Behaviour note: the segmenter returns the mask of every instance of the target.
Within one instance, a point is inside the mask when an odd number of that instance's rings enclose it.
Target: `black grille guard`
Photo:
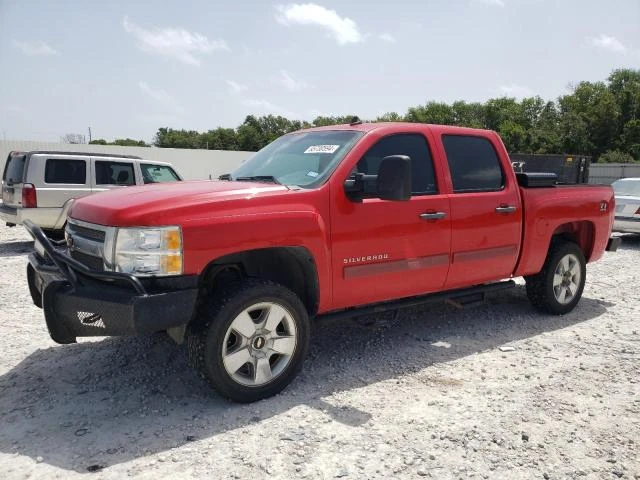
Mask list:
[[[52,264],[40,266],[43,270],[47,270],[53,273],[60,273],[74,288],[79,282],[77,273],[99,281],[114,282],[114,281],[127,283],[140,295],[147,296],[148,294],[141,282],[135,275],[118,272],[101,272],[89,269],[88,267],[58,250],[46,236],[40,227],[36,225],[30,220],[24,220],[23,224],[29,233],[34,239],[45,251],[47,257],[51,260]],[[64,242],[56,242],[56,246],[61,246]]]

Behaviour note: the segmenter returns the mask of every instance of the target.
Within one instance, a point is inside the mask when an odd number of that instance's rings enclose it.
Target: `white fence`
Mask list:
[[[609,184],[621,178],[640,177],[640,164],[625,164],[614,163],[610,164],[591,164],[589,171],[589,183],[594,184]]]
[[[0,141],[0,172],[4,172],[4,165],[9,152],[14,150],[23,151],[43,150],[103,153],[127,155],[135,155],[146,159],[171,163],[177,168],[185,179],[204,179],[215,178],[234,169],[254,152],[237,151],[203,150],[145,147],[130,147],[78,144],[69,144],[28,141],[8,141]]]

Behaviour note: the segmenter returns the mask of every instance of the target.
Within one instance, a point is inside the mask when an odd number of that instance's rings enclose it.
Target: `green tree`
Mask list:
[[[620,69],[612,72],[608,78],[608,90],[612,93],[619,108],[620,116],[618,134],[622,134],[622,131],[629,121],[640,119],[640,70],[624,69]]]
[[[144,147],[149,146],[147,143],[142,140],[136,140],[129,138],[125,138],[127,139],[115,139],[111,144],[110,142],[111,145],[126,146],[135,146]]]
[[[421,123],[449,125],[454,124],[454,114],[452,106],[445,103],[437,102],[432,101],[423,106],[419,106],[410,108],[405,116],[407,121],[412,122]]]
[[[469,103],[462,101],[457,101],[452,104],[453,122],[454,125],[473,128],[486,128],[486,118],[485,105],[479,102]]]
[[[405,121],[405,117],[404,117],[396,112],[388,112],[376,118],[375,122],[400,122]]]
[[[104,139],[94,139],[89,142],[89,144],[100,145],[108,145],[107,141]]]
[[[234,129],[218,127],[217,129],[208,131],[202,134],[201,133],[200,142],[206,149],[221,150],[238,150],[238,140],[236,131]]]
[[[485,128],[492,130],[498,131],[501,125],[507,122],[512,122],[520,125],[523,121],[522,107],[515,98],[511,98],[503,97],[504,98],[489,99],[485,105]]]
[[[153,142],[155,146],[166,148],[185,148],[196,149],[201,148],[200,135],[197,131],[177,130],[169,128],[163,127],[158,129]]]
[[[634,159],[631,155],[625,152],[618,150],[610,150],[605,153],[599,157],[598,162],[603,163],[633,163]]]
[[[521,153],[525,150],[525,146],[527,139],[527,132],[521,125],[512,120],[505,120],[500,126],[498,130],[508,152],[517,153]]]
[[[607,87],[604,82],[593,83],[589,82],[582,82],[574,88],[573,94],[563,96],[559,100],[560,109],[563,116],[563,122],[571,122],[573,127],[579,124],[584,131],[580,134],[585,134],[588,140],[583,146],[587,151],[577,151],[573,153],[590,153],[597,156],[614,147],[617,139],[618,125],[620,110],[613,94]],[[576,141],[566,136],[563,141],[565,148],[570,146]]]
[[[636,160],[640,160],[640,118],[636,119],[633,119],[629,121],[624,125],[622,133],[619,143],[624,151],[633,156]]]
[[[519,99],[505,97],[470,103],[460,100],[451,104],[433,101],[409,108],[405,116],[392,111],[379,116],[375,121],[402,121],[454,125],[495,130],[501,134],[509,150],[525,153],[567,153],[592,155],[596,158],[606,153],[619,151],[640,160],[640,70],[622,69],[613,71],[605,82],[580,82],[567,94],[554,101],[545,101],[538,96]],[[336,116],[318,116],[311,122],[290,119],[272,115],[260,116],[248,115],[240,126],[234,129],[221,127],[202,133],[196,131],[176,130],[165,127],[158,129],[153,143],[158,147],[257,150],[284,134],[304,128],[350,123],[354,115]],[[142,144],[138,140],[124,139],[125,144]],[[107,144],[104,140],[99,139],[90,143]]]
[[[351,122],[355,115],[346,115],[342,116],[319,116],[314,119],[311,123],[313,127],[327,126],[343,124],[347,124]]]

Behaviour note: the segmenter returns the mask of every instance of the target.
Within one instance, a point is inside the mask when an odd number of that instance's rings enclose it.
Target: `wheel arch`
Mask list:
[[[242,251],[220,257],[210,262],[203,270],[200,276],[201,292],[213,292],[227,281],[249,277],[260,278],[278,283],[292,290],[300,299],[305,306],[310,317],[317,313],[319,304],[319,280],[317,267],[314,257],[307,248],[299,246],[289,246],[285,247],[272,247]]]
[[[551,249],[551,244],[560,240],[570,241],[577,244],[580,247],[587,262],[589,262],[593,250],[595,239],[595,227],[593,223],[584,219],[583,221],[567,222],[556,227],[552,234],[549,245]]]

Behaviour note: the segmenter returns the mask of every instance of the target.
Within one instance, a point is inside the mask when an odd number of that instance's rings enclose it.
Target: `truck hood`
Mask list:
[[[273,208],[274,204],[290,201],[283,198],[295,193],[286,186],[251,182],[221,181],[184,181],[186,182],[165,183],[121,188],[95,194],[76,200],[70,209],[69,216],[74,219],[107,226],[147,226],[181,224],[192,220],[238,214],[250,210],[255,213],[263,209]]]

